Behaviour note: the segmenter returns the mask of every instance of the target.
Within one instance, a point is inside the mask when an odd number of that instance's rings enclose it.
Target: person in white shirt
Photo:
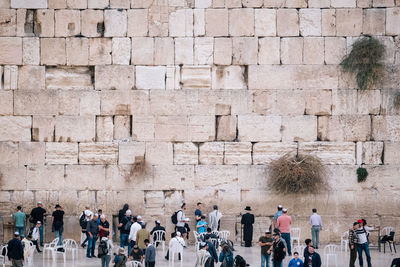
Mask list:
[[[313,215],[310,216],[311,231],[312,237],[312,243],[315,247],[317,250],[319,246],[319,234],[322,229],[322,223],[321,216],[317,214],[317,210],[315,207],[313,210],[312,208]]]
[[[365,252],[367,261],[368,267],[372,267],[370,254],[369,247],[368,235],[369,235],[368,231],[373,230],[373,228],[367,226],[367,223],[365,219],[361,219],[357,221],[360,223],[360,227],[356,230],[357,237],[358,235],[358,243],[357,247],[359,260],[359,265],[363,267],[363,258],[362,254],[363,250]]]
[[[182,235],[185,240],[187,236],[186,228],[185,227],[185,223],[188,221],[186,217],[184,212],[186,209],[186,203],[183,203],[181,206],[181,210],[179,210],[177,214],[177,218],[176,231],[179,231]]]
[[[32,238],[31,240],[32,242],[36,247],[37,252],[41,253],[42,251],[40,249],[38,245],[38,240],[40,235],[40,231],[41,223],[40,221],[37,221],[36,225],[33,230],[32,233]]]
[[[219,231],[220,227],[220,219],[222,218],[222,214],[220,211],[219,213],[218,206],[216,205],[213,206],[213,211],[209,213],[209,227],[210,227],[212,231]]]
[[[136,243],[136,235],[139,230],[143,228],[142,227],[140,223],[138,222],[138,218],[140,217],[141,220],[141,216],[137,216],[138,217],[133,217],[133,222],[134,222],[131,226],[129,235],[129,239],[131,243],[130,247],[133,248]],[[129,253],[128,255],[130,254],[130,250],[128,253]]]

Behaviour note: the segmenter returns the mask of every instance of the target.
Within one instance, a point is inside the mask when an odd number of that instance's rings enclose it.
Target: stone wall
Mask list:
[[[70,222],[67,235],[78,235],[76,215],[88,204],[95,208],[102,208],[107,215],[116,214],[124,202],[131,204],[134,214],[141,214],[148,220],[158,218],[171,229],[170,216],[184,199],[188,204],[188,214],[192,215],[196,201],[203,201],[207,212],[216,203],[225,215],[222,228],[234,231],[237,217],[246,205],[251,205],[257,217],[256,236],[269,226],[269,219],[278,204],[283,204],[294,217],[294,225],[302,226],[302,238],[308,235],[308,217],[312,208],[318,208],[326,225],[321,237],[324,241],[337,240],[356,217],[363,216],[375,224],[399,226],[400,164],[400,109],[393,105],[395,94],[400,87],[400,0],[90,0],[0,0],[0,210],[5,219],[21,203],[27,211],[40,199],[49,211],[57,202],[64,206]],[[328,169],[329,192],[305,195],[277,195],[268,188],[268,163],[286,153],[308,153],[320,157]],[[374,35],[386,45],[385,74],[378,86],[366,92],[357,91],[354,77],[342,73],[338,65],[355,40],[364,34]],[[363,163],[370,173],[365,183],[357,184],[356,169]]]

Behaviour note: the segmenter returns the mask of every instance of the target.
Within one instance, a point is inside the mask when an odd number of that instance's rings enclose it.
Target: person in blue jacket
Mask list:
[[[299,256],[298,252],[294,252],[294,258],[291,259],[289,263],[288,267],[304,267],[304,263],[303,262],[299,257]]]

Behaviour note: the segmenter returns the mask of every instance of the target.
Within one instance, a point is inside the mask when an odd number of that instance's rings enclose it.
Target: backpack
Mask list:
[[[391,267],[400,267],[400,258],[396,258],[394,259],[393,260],[391,264]]]
[[[86,229],[87,225],[85,213],[83,212],[79,219],[79,223],[81,228],[84,229]]]
[[[235,251],[233,242],[230,240],[222,240],[220,244],[221,248],[224,246],[228,246],[229,247],[231,251]]]
[[[235,262],[235,266],[240,267],[244,267],[246,266],[246,262],[242,256],[238,255],[236,255],[234,260]]]
[[[123,229],[125,232],[129,232],[132,225],[132,221],[129,219],[127,223],[124,225],[123,224]]]
[[[121,256],[123,257],[119,256],[119,260],[118,263],[115,264],[114,267],[126,266],[127,258],[125,255]]]
[[[98,256],[100,259],[103,255],[104,256],[108,254],[108,245],[106,241],[101,241],[99,245],[98,246]]]
[[[174,213],[171,217],[171,220],[173,224],[177,224],[178,222],[177,216],[178,214],[181,210],[175,212]]]

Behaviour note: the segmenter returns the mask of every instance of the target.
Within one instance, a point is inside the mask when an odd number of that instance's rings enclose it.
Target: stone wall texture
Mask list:
[[[5,222],[18,204],[22,204],[27,212],[40,199],[49,211],[58,202],[64,207],[71,223],[67,227],[67,236],[79,236],[77,216],[88,203],[93,208],[102,208],[106,215],[116,214],[125,202],[130,204],[134,214],[141,214],[149,221],[158,218],[171,229],[170,216],[183,200],[189,204],[187,214],[193,218],[195,202],[202,201],[207,212],[217,203],[223,213],[222,227],[240,236],[238,217],[246,205],[251,205],[257,217],[256,236],[269,226],[269,219],[279,203],[287,207],[294,220],[292,225],[302,227],[302,239],[309,235],[308,217],[315,206],[326,222],[321,237],[325,242],[337,240],[356,218],[364,217],[373,224],[400,227],[400,109],[393,104],[400,87],[400,0],[96,0],[0,0],[0,214]],[[270,162],[287,153],[304,153],[320,157],[328,169],[329,192],[304,195],[278,195],[268,187]],[[386,45],[384,76],[376,87],[366,92],[357,91],[354,77],[340,71],[339,62],[350,51],[352,43],[365,34],[375,36]],[[357,183],[356,170],[362,163],[370,173],[365,183]]]

